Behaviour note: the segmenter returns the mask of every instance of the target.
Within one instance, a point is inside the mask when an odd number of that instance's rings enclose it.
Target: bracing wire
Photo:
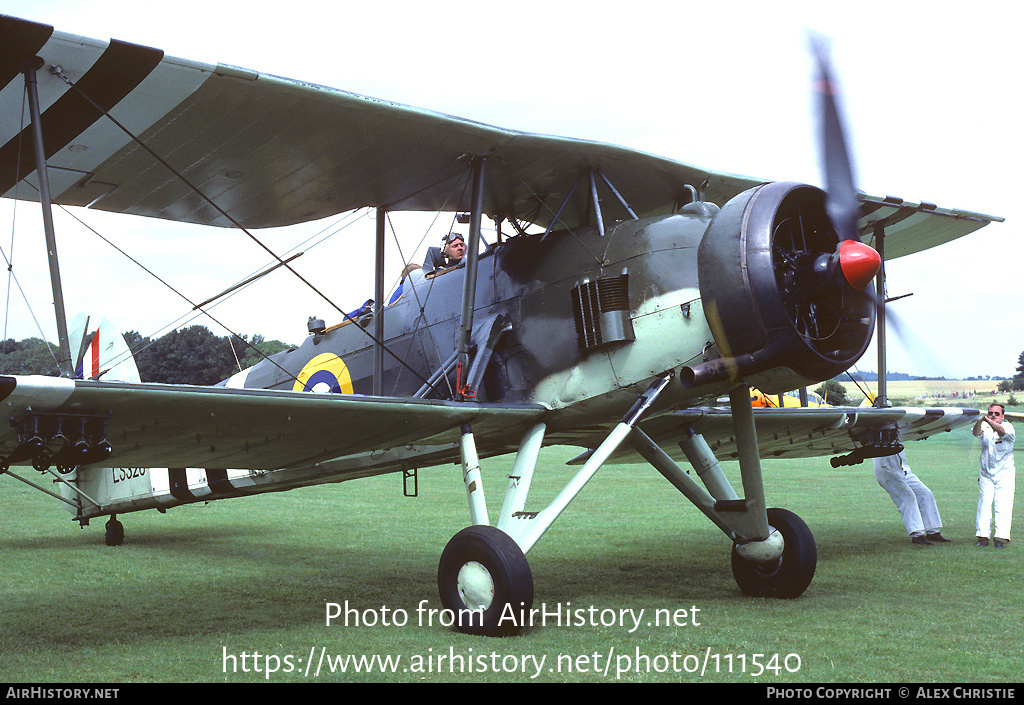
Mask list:
[[[10,258],[0,249],[0,255],[2,255],[7,266],[8,278],[5,299],[4,332],[0,347],[0,358],[6,367],[7,353],[7,329],[10,312],[10,301],[12,282],[17,286],[19,292],[47,350],[53,360],[56,368],[60,369],[60,364],[51,346],[45,342],[46,335],[32,307],[28,297],[14,271],[14,250],[15,234],[17,223],[17,196],[21,183],[20,167],[22,163],[23,133],[20,134],[18,144],[15,190],[10,242]],[[27,97],[26,92],[22,92],[21,124],[24,124],[27,107]]]
[[[293,267],[211,199],[196,186],[101,106],[94,101],[62,72],[59,67],[53,66],[50,72],[62,80],[161,164],[238,229],[265,251],[279,264],[288,270],[311,290],[342,315],[345,320],[352,321],[351,317],[315,285],[296,271]],[[360,330],[384,351],[426,384],[427,380],[398,356],[386,345],[367,330],[360,327]],[[270,358],[243,339],[242,340],[266,359]],[[231,330],[211,316],[209,317],[226,330]]]

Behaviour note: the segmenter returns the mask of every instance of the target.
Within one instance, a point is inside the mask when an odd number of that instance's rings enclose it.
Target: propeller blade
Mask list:
[[[824,37],[811,35],[811,45],[817,67],[817,77],[814,87],[817,94],[821,118],[822,146],[822,164],[828,197],[827,208],[832,224],[841,240],[860,240],[857,231],[857,222],[859,215],[859,202],[854,184],[853,167],[848,151],[843,127],[835,97],[839,94],[839,87],[832,75],[828,50]]]
[[[884,308],[884,321],[887,331],[887,339],[891,338],[896,340],[905,351],[914,359],[916,364],[923,369],[938,370],[940,375],[952,377],[953,373],[949,371],[948,363],[940,358],[933,343],[928,343],[915,333],[911,324],[906,316],[897,312],[896,308],[887,302]],[[877,310],[880,316],[883,309],[879,306]]]

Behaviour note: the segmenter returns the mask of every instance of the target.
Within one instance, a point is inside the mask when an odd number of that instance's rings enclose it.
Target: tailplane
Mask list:
[[[111,382],[140,383],[141,379],[135,359],[122,334],[109,320],[103,319],[97,327],[90,316],[80,312],[72,321],[69,336],[72,351],[76,356],[75,372],[77,378]],[[123,505],[134,497],[148,495],[151,491],[147,470],[132,468],[104,468],[88,465],[77,467],[61,477],[60,493],[65,501],[63,506],[85,524],[88,516],[95,516],[111,504]]]

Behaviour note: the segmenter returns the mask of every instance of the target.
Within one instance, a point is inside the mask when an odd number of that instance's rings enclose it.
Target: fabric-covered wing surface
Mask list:
[[[27,162],[24,124],[10,118],[21,113],[23,81],[15,66],[19,59],[38,54],[46,63],[38,74],[52,193],[57,203],[227,227],[228,220],[48,69],[59,65],[65,75],[240,224],[255,229],[318,219],[363,206],[384,206],[394,210],[469,211],[469,167],[472,156],[489,157],[484,212],[547,226],[580,175],[593,168],[607,177],[639,216],[664,213],[692,199],[687,186],[704,189],[706,200],[719,204],[763,180],[720,173],[612,145],[517,132],[337,90],[224,65],[216,66],[167,57],[159,50],[118,41],[102,42],[53,31],[51,27],[0,15],[0,192],[8,197],[34,199],[34,165]],[[924,232],[940,233],[941,242],[966,234],[994,219],[987,215],[920,207],[888,239],[888,251],[897,256],[924,248],[917,242]],[[910,211],[892,206],[899,200],[864,197],[860,227],[866,233],[882,218],[904,218]],[[589,188],[583,184],[558,219],[563,226],[574,227],[586,221]],[[625,212],[611,196],[605,206],[608,219],[625,218]]]
[[[546,411],[540,406],[508,406],[341,395],[150,384],[107,383],[44,377],[0,377],[0,412],[13,423],[0,427],[0,457],[8,457],[21,441],[18,424],[36,414],[51,435],[53,414],[71,419],[88,415],[106,419],[106,437],[114,449],[106,464],[121,467],[175,467],[269,469],[307,464],[335,457],[416,443],[427,445],[457,442],[462,424],[471,424],[481,449],[515,449],[525,424],[539,419]],[[74,442],[74,423],[67,421],[62,435]]]
[[[0,46],[0,61],[10,67],[20,58],[37,54],[46,61],[39,78],[47,150],[58,173],[52,188],[56,202],[190,222],[227,226],[229,222],[82,99],[47,68],[57,64],[71,81],[96,93],[93,97],[243,226],[259,228],[304,222],[359,207],[385,205],[398,210],[467,210],[469,195],[465,186],[467,155],[494,157],[485,205],[487,212],[547,223],[582,168],[599,168],[635,195],[632,205],[641,214],[670,209],[677,199],[690,200],[685,185],[707,183],[708,196],[720,202],[760,181],[716,173],[614,146],[515,132],[324,87],[227,66],[215,66],[167,57],[157,50],[119,42],[103,43],[57,32],[45,26],[5,17],[0,19],[2,35],[20,39]],[[0,138],[7,145],[0,191],[10,197],[16,180],[35,168],[17,161],[19,130],[6,126]],[[4,75],[4,104],[20,110],[21,75],[12,70]],[[575,226],[582,218],[567,209],[562,222]]]
[[[899,428],[901,440],[905,443],[972,424],[981,412],[975,409],[951,408],[910,408],[820,407],[811,408],[755,409],[754,414],[761,457],[766,459],[828,456],[849,453],[860,445],[857,436],[865,430],[895,425]],[[721,460],[734,460],[737,456],[731,413],[727,408],[706,408],[678,412],[644,422],[643,429],[677,460],[685,458],[676,445],[688,430],[704,435],[715,455]]]

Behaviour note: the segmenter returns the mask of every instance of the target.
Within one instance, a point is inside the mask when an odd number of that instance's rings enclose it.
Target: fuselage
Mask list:
[[[660,395],[653,413],[693,406],[745,383],[775,394],[828,379],[850,367],[866,349],[874,326],[873,294],[851,284],[840,272],[849,241],[840,242],[826,214],[824,191],[791,182],[771,182],[741,193],[721,207],[700,202],[685,204],[677,214],[624,221],[606,229],[586,228],[512,239],[488,249],[478,259],[472,327],[472,356],[463,367],[450,365],[458,351],[467,271],[463,265],[441,272],[409,275],[399,301],[383,309],[386,355],[380,393],[392,397],[418,396],[506,403],[534,403],[550,409],[546,422],[552,428],[608,425],[616,422],[653,380],[668,375],[674,379]],[[280,354],[226,381],[229,386],[370,394],[373,388],[374,346],[366,317],[314,333],[297,349]],[[858,242],[854,249],[878,255]]]
[[[703,360],[714,347],[714,339],[704,317],[698,282],[697,249],[715,209],[710,206],[695,213],[621,222],[601,235],[596,228],[509,239],[480,253],[474,307],[474,360],[486,355],[486,366],[473,393],[475,401],[539,403],[551,409],[550,422],[554,427],[615,419],[657,375]],[[401,298],[383,310],[386,347],[382,390],[388,396],[455,397],[458,385],[467,382],[469,370],[451,369],[446,375],[434,375],[456,353],[466,270],[463,265],[429,275],[419,270],[403,281]],[[298,348],[283,352],[227,380],[228,386],[371,394],[374,350],[372,314],[310,335]],[[665,400],[670,405],[692,403],[697,394],[679,385]],[[581,311],[580,299],[593,298]],[[433,388],[423,394],[427,380]]]

